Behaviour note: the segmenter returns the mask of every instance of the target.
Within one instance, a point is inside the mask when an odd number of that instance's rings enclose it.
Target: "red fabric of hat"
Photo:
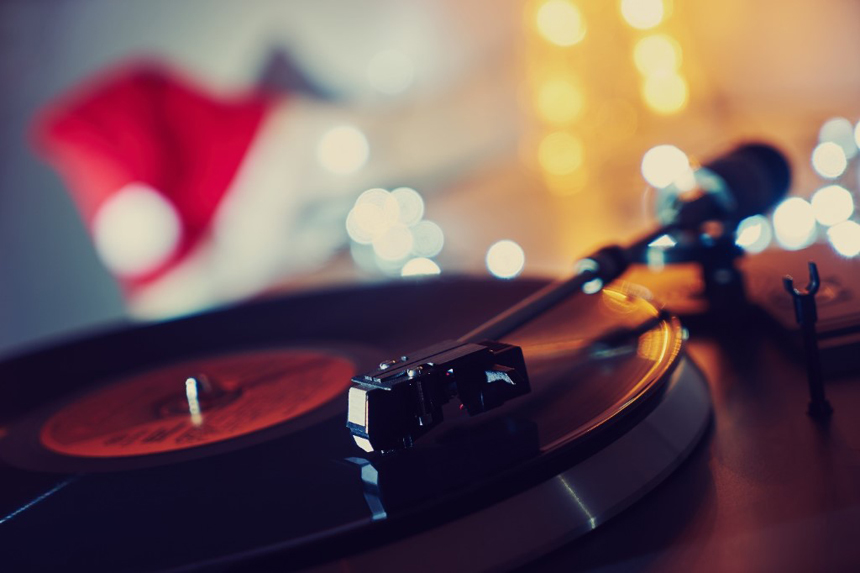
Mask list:
[[[127,66],[89,81],[48,105],[33,124],[37,150],[60,172],[90,229],[103,206],[130,184],[139,184],[159,194],[174,210],[179,222],[179,231],[175,246],[162,259],[148,268],[129,273],[118,273],[125,286],[133,289],[162,275],[185,257],[204,236],[220,202],[228,189],[270,105],[270,99],[260,94],[251,94],[229,99],[215,97],[161,66],[147,63]]]

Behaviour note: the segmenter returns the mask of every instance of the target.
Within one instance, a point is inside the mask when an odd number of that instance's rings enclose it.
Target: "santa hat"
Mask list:
[[[312,99],[274,94],[261,88],[241,95],[223,96],[197,86],[166,66],[149,62],[125,65],[89,81],[46,107],[34,123],[35,146],[63,177],[91,233],[99,256],[124,288],[132,313],[143,316],[167,316],[191,311],[257,293],[285,274],[321,263],[343,242],[343,223],[349,202],[331,203],[332,193],[343,198],[350,182],[333,164],[327,176],[340,175],[338,181],[321,180],[313,142],[343,123],[343,111]],[[344,161],[337,149],[332,161]]]
[[[257,93],[232,97],[214,98],[166,67],[145,62],[110,72],[51,104],[37,119],[34,130],[37,148],[64,178],[92,235],[102,259],[131,294],[163,276],[190,254],[209,230],[210,224],[272,102],[270,98]]]

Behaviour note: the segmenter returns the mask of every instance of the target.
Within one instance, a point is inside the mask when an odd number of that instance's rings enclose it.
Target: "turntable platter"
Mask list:
[[[28,355],[0,366],[6,408],[0,421],[7,433],[0,441],[0,475],[9,486],[0,496],[0,536],[11,547],[38,547],[40,540],[56,540],[50,551],[22,551],[12,556],[19,567],[145,570],[234,565],[287,568],[336,565],[339,558],[360,569],[410,562],[413,570],[437,570],[469,546],[468,570],[521,562],[592,529],[643,495],[684,459],[705,431],[711,410],[703,378],[682,353],[683,331],[675,319],[662,319],[650,303],[615,291],[566,302],[507,338],[524,349],[533,393],[475,418],[449,404],[445,421],[409,450],[388,456],[368,455],[356,448],[344,424],[349,376],[388,356],[460,334],[535,288],[539,284],[458,280],[347,291],[268,301],[168,323],[126,329]],[[414,563],[416,550],[426,557]]]

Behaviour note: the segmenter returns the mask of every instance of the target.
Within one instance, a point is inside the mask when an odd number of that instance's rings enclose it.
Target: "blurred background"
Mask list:
[[[743,222],[737,242],[754,253],[827,244],[844,258],[858,257],[860,233],[856,212],[860,105],[860,2],[783,0],[693,2],[681,0],[369,1],[317,0],[53,1],[0,1],[0,354],[9,355],[26,347],[126,318],[157,320],[276,291],[287,292],[434,274],[469,274],[506,280],[520,275],[555,276],[567,272],[575,258],[608,241],[624,241],[649,227],[655,195],[697,165],[744,140],[764,140],[783,148],[795,166],[791,196],[770,216]]]

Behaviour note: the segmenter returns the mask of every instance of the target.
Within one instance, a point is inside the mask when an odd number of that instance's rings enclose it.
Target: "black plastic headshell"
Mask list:
[[[452,340],[439,343],[408,355],[381,363],[377,370],[353,378],[350,390],[347,424],[357,445],[366,451],[388,451],[411,447],[414,441],[440,423],[443,419],[442,406],[457,396],[471,416],[498,407],[510,399],[529,393],[530,386],[521,349],[517,346],[491,341],[467,343]]]

